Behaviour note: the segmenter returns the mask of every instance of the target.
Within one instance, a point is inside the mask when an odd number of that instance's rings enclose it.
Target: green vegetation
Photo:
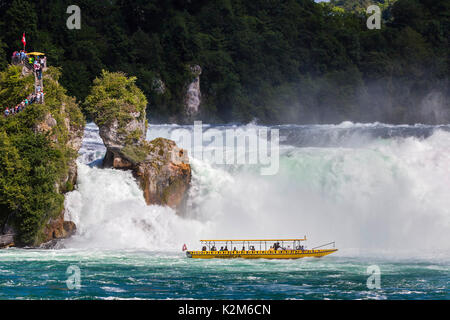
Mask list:
[[[118,134],[117,138],[122,139],[124,145],[121,151],[122,155],[132,162],[137,163],[144,161],[149,152],[148,146],[142,137],[143,133],[141,129],[137,128],[132,131],[127,131],[127,124],[131,121],[137,121],[143,123],[147,126],[147,119],[145,119],[145,110],[148,103],[144,93],[135,85],[136,77],[127,77],[123,72],[110,72],[103,70],[101,77],[95,79],[90,93],[86,98],[84,105],[87,113],[95,121],[98,126],[109,126],[112,122],[117,120],[118,126],[117,132]],[[139,116],[132,115],[139,113]]]
[[[145,96],[135,83],[137,77],[132,77],[128,78],[124,73],[118,72],[113,73],[103,70],[101,76],[95,79],[90,94],[86,98],[85,105],[85,109],[98,125],[110,124],[114,120],[118,120],[120,128],[123,128],[127,122],[133,119],[132,113],[139,113],[137,120],[143,121],[145,116],[145,109],[147,105],[147,100]],[[139,138],[140,133],[132,132],[130,139]]]
[[[143,142],[143,144],[136,145],[128,144],[122,149],[121,148],[121,153],[129,160],[133,163],[136,164],[144,161],[149,153],[149,149],[147,144]]]
[[[5,107],[14,107],[24,99],[28,95],[34,91],[34,76],[30,74],[29,76],[25,77],[21,76],[22,66],[11,66],[4,71],[0,75],[0,95],[2,98],[2,112]]]
[[[347,11],[351,11],[359,13],[365,13],[367,9],[370,5],[375,5],[379,6],[382,12],[388,11],[397,0],[330,0],[330,2],[333,6],[341,8]]]
[[[61,193],[74,188],[70,183],[63,183],[68,171],[68,163],[77,156],[74,150],[68,147],[69,132],[64,120],[69,117],[71,126],[75,129],[81,130],[85,125],[84,118],[74,99],[67,96],[65,89],[58,84],[59,69],[50,68],[44,79],[44,86],[46,90],[46,105],[33,104],[17,115],[6,118],[0,117],[0,229],[7,222],[12,225],[18,234],[16,240],[19,245],[35,245],[41,243],[43,239],[43,228],[50,218],[56,218],[63,210],[64,197]],[[22,78],[20,68],[12,66],[0,73],[0,105],[14,105],[22,101],[25,96],[30,93],[30,84],[33,80],[33,75]],[[56,120],[56,125],[47,132],[39,133],[36,129],[37,125],[43,122],[49,114]],[[60,186],[58,191],[55,185]]]
[[[285,122],[308,123],[337,122],[343,120],[397,122],[442,122],[450,119],[438,119],[429,114],[422,102],[432,91],[443,95],[443,110],[449,114],[448,95],[450,2],[446,0],[335,0],[330,3],[316,3],[311,0],[234,0],[182,1],[176,0],[128,1],[120,0],[108,1],[88,0],[78,1],[82,14],[81,30],[69,30],[66,26],[68,0],[33,1],[29,0],[6,0],[0,2],[0,35],[0,66],[5,64],[12,52],[20,48],[22,32],[27,31],[27,48],[48,53],[49,64],[63,67],[61,82],[79,101],[84,101],[89,92],[92,81],[102,75],[102,70],[119,71],[137,77],[136,83],[143,91],[149,102],[148,111],[151,120],[174,121],[183,119],[182,101],[186,83],[191,77],[188,66],[198,64],[202,67],[201,84],[203,101],[201,118],[212,122],[261,120],[274,123]],[[382,30],[367,30],[365,9],[369,3],[379,4],[383,12]],[[163,94],[157,90],[159,78],[164,82],[166,90]]]

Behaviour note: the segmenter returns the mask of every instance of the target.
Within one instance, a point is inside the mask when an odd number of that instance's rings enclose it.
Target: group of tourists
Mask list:
[[[35,84],[35,88],[34,93],[27,96],[27,97],[14,107],[9,108],[7,107],[4,111],[4,116],[6,117],[17,114],[33,103],[44,103],[44,94],[42,86],[42,72],[46,65],[47,61],[45,56],[41,57],[35,53],[27,54],[25,50],[21,50],[19,51],[15,51],[12,55],[12,63],[16,65],[18,64],[22,64],[33,71],[37,80]]]
[[[23,64],[34,71],[36,76],[38,80],[42,80],[42,70],[47,67],[46,66],[47,60],[45,56],[41,58],[39,55],[35,55],[37,56],[27,54],[24,50],[19,50],[21,51],[15,51],[12,56],[12,63],[15,64]]]
[[[284,247],[282,247],[278,241],[271,246],[269,250],[272,251],[294,250],[305,250],[304,246],[299,245],[292,249],[291,248],[290,246]],[[229,250],[227,246],[224,247],[222,246],[219,251],[229,251]],[[250,251],[254,251],[256,250],[254,246],[250,245],[248,249]],[[210,250],[213,251],[217,251],[216,247],[212,246]],[[203,251],[207,251],[207,247],[203,245],[202,250]],[[246,251],[245,246],[243,246],[241,251]],[[234,251],[238,250],[234,246],[233,251]]]
[[[34,55],[39,53],[34,53],[29,54],[23,50],[19,50],[21,51],[14,51],[12,55],[12,60],[13,64],[19,64],[24,63],[22,64],[27,64],[34,67],[34,64],[40,64],[41,68],[45,68],[46,66],[46,58],[44,55],[42,58],[38,55]]]
[[[38,91],[40,92],[30,94],[30,95],[14,107],[8,108],[7,106],[4,112],[4,116],[7,117],[11,115],[14,115],[24,110],[25,108],[34,103],[42,103],[44,94],[42,91]]]
[[[270,248],[270,250],[274,250],[276,251],[281,250],[279,251],[290,250],[305,250],[303,245],[298,245],[293,248],[292,249],[289,245],[286,247],[281,246],[279,242],[275,242]]]
[[[12,63],[15,64],[19,64],[25,62],[27,58],[27,55],[25,51],[23,50],[19,50],[21,51],[15,51],[12,56]]]

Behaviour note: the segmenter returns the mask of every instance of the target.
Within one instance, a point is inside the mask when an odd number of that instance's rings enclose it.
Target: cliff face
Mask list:
[[[17,246],[38,246],[49,241],[68,237],[76,231],[75,223],[64,220],[64,193],[73,190],[77,179],[77,168],[76,159],[81,146],[85,120],[74,98],[67,96],[64,88],[58,84],[59,70],[54,68],[50,68],[44,76],[46,92],[45,104],[32,104],[23,111],[16,115],[0,119],[0,183],[2,187],[0,191],[0,247]],[[21,82],[27,81],[28,77],[17,77],[19,70],[12,67],[7,71],[9,79],[18,79],[17,87],[21,86]],[[16,91],[11,91],[4,97],[11,97],[11,93]],[[22,93],[28,90],[15,90]],[[0,100],[6,99],[0,95]],[[14,100],[22,98],[18,96]]]
[[[63,209],[57,217],[49,219],[44,228],[43,235],[44,233],[43,242],[45,243],[54,240],[68,238],[76,232],[76,226],[74,222],[64,220],[65,210]],[[61,111],[63,127],[67,137],[66,145],[70,153],[74,155],[77,155],[80,148],[81,148],[83,135],[83,127],[75,124],[71,120],[70,116],[66,111],[66,103],[63,103],[61,107]],[[72,190],[77,182],[77,169],[76,156],[67,158],[66,169],[62,175],[60,181],[55,182],[55,187],[58,193],[62,194]],[[58,123],[53,117],[51,113],[47,113],[44,121],[37,123],[35,127],[35,131],[44,134],[52,130]],[[51,143],[59,143],[58,138],[56,134],[50,135]]]
[[[199,108],[201,101],[200,79],[200,75],[202,71],[200,66],[196,65],[191,67],[191,72],[194,78],[191,83],[188,84],[187,89],[185,96],[184,107],[186,113],[188,117],[195,116],[199,112]]]
[[[143,192],[145,200],[148,205],[166,205],[178,211],[182,209],[191,180],[191,169],[186,151],[177,147],[174,141],[162,138],[158,138],[149,142],[145,140],[145,123],[137,121],[139,115],[135,115],[124,127],[119,127],[117,119],[109,125],[104,125],[100,127],[100,135],[107,149],[106,155],[103,161],[103,167],[109,167],[125,170],[132,170],[134,176],[138,182]],[[128,137],[134,133],[135,139],[131,144]]]
[[[167,205],[177,210],[181,210],[185,202],[186,196],[191,180],[191,170],[187,154],[185,150],[177,147],[174,141],[162,138],[158,138],[146,144],[149,152],[144,161],[140,162],[133,168],[133,172],[144,192],[144,196],[147,204]]]
[[[105,166],[113,166],[108,164],[110,158],[114,158],[114,154],[117,154],[126,144],[137,145],[142,144],[145,140],[147,126],[145,122],[145,111],[143,115],[139,112],[131,112],[127,118],[123,119],[113,119],[109,124],[99,125],[99,133],[107,149],[107,153],[105,159]]]

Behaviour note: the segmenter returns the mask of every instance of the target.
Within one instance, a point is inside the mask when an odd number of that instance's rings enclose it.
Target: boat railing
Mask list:
[[[315,247],[310,250],[312,250],[327,246],[331,245],[332,243],[334,249],[335,247],[335,242],[333,242],[335,241],[331,242]]]

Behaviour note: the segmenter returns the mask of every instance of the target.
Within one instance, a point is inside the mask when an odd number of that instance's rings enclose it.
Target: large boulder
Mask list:
[[[60,216],[54,219],[50,219],[46,226],[45,225],[44,234],[45,238],[44,242],[47,242],[53,240],[68,238],[76,232],[76,226],[74,222],[70,221],[64,221],[64,211]]]
[[[186,150],[177,147],[174,141],[162,138],[158,138],[148,143],[149,152],[145,160],[139,163],[133,170],[135,176],[144,192],[144,197],[147,204],[166,205],[178,210],[182,209],[185,203],[187,192],[189,188],[191,180],[191,170]]]
[[[147,126],[145,120],[145,112],[142,117],[140,112],[130,112],[128,117],[120,121],[115,119],[106,124],[99,126],[99,133],[105,145],[108,150],[119,150],[128,144],[138,144],[145,141]]]
[[[179,212],[183,209],[191,180],[191,169],[186,151],[178,147],[174,141],[162,138],[158,138],[149,142],[147,141],[134,145],[128,145],[118,149],[106,149],[108,150],[103,162],[104,167],[110,167],[125,170],[132,170],[133,174],[143,191],[145,200],[148,205],[167,205]]]
[[[4,226],[0,229],[0,248],[5,248],[10,247],[15,245],[14,240],[16,233],[13,227],[11,226],[6,222]]]
[[[145,140],[147,128],[146,113],[147,100],[141,90],[136,86],[134,77],[129,78],[123,73],[111,73],[103,70],[101,77],[96,79],[90,95],[86,99],[87,109],[91,114],[99,128],[99,133],[107,149],[103,163],[103,167],[125,170],[132,170],[134,176],[142,189],[146,203],[150,205],[167,205],[179,211],[182,207],[191,181],[191,169],[186,151],[177,147],[174,141],[159,138],[149,142]]]

